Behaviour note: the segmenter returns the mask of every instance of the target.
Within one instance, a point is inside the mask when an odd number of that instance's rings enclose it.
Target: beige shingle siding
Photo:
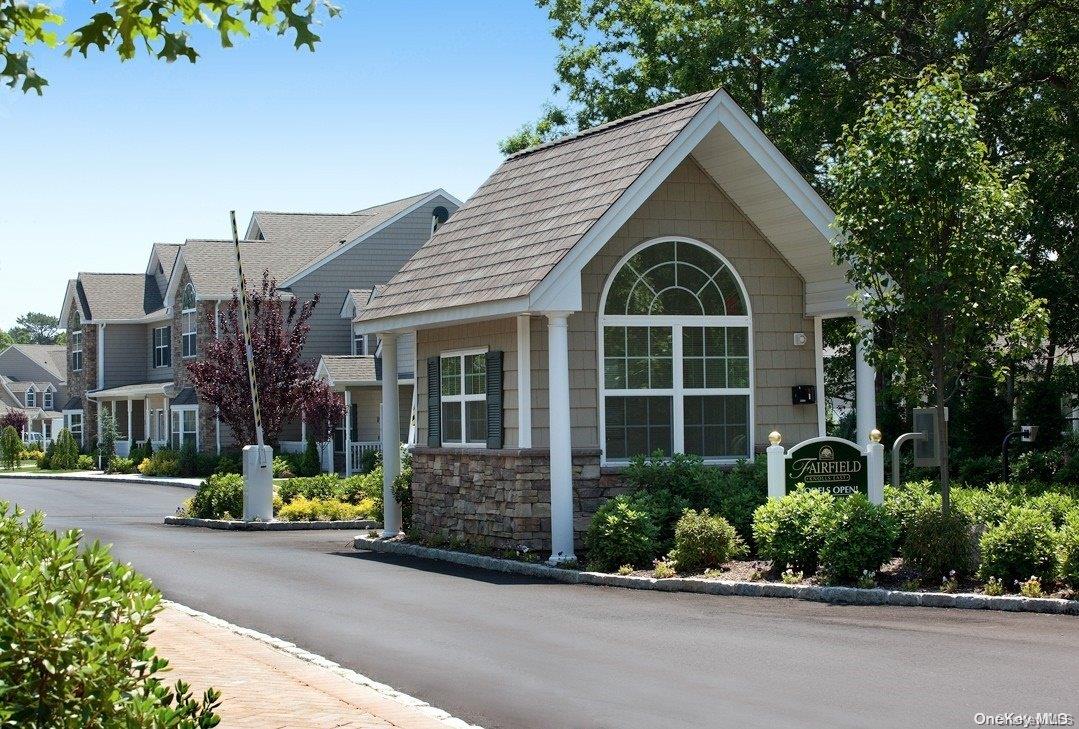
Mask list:
[[[366,308],[363,320],[518,297],[528,295],[675,137],[712,96],[713,91],[682,100],[612,126],[508,158],[480,188],[390,282],[385,292]]]
[[[298,280],[289,288],[302,300],[308,300],[318,292],[322,298],[311,319],[311,330],[305,350],[305,358],[316,359],[322,354],[349,354],[351,350],[351,322],[340,317],[340,305],[349,289],[369,289],[390,279],[429,237],[433,210],[437,206],[447,207],[452,213],[454,206],[450,200],[438,195],[429,205],[424,205]]]
[[[789,443],[816,436],[816,407],[791,405],[791,385],[815,383],[812,340],[813,321],[803,316],[803,280],[691,159],[681,164],[585,267],[582,273],[582,310],[569,318],[569,347],[572,442],[575,449],[599,446],[597,332],[599,301],[604,284],[623,255],[639,243],[666,235],[691,237],[712,246],[732,263],[747,288],[753,317],[755,440],[762,448],[771,429],[779,429]],[[517,447],[516,319],[505,319],[419,331],[417,343],[421,364],[417,373],[420,443],[426,443],[426,358],[448,350],[484,346],[505,351],[505,391],[506,447]],[[531,317],[533,446],[541,448],[549,446],[549,430],[546,319],[536,316]],[[793,343],[794,332],[805,332],[810,343],[797,348]]]

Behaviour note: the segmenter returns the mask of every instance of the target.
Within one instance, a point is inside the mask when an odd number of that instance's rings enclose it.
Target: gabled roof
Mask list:
[[[316,371],[316,377],[327,380],[328,384],[333,387],[375,382],[379,380],[375,355],[322,355]]]
[[[168,276],[171,272],[180,249],[180,244],[159,243],[155,243],[152,248],[152,252],[150,264],[156,261],[160,265],[163,272]],[[151,265],[148,265],[147,273],[152,275]]]
[[[355,318],[363,309],[372,296],[374,289],[350,289],[344,298],[340,312],[340,317],[351,320]]]
[[[0,352],[0,358],[9,357],[14,353],[20,354],[34,363],[49,375],[60,381],[66,381],[66,345],[20,344],[15,344]]]
[[[154,276],[140,273],[79,273],[73,286],[81,304],[83,319],[98,322],[121,321],[141,321],[163,308],[163,295]]]
[[[846,310],[849,288],[831,253],[833,212],[724,90],[717,90],[691,96],[509,156],[478,190],[401,269],[359,317],[362,331],[400,330],[535,311],[575,311],[581,308],[580,271],[682,161],[692,156],[805,280],[807,314]]]

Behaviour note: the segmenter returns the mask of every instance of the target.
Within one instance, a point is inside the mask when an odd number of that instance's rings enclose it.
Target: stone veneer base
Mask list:
[[[267,522],[232,520],[208,519],[169,516],[164,518],[164,524],[175,526],[203,527],[213,529],[239,531],[292,531],[305,530],[380,529],[382,524],[369,520],[319,521],[279,521]]]
[[[683,592],[727,596],[786,598],[845,605],[875,605],[1016,611],[1052,614],[1079,615],[1079,600],[1065,600],[1053,598],[1028,598],[1017,596],[991,596],[973,593],[927,593],[892,590],[806,585],[788,585],[783,583],[709,580],[690,577],[661,579],[574,570],[421,546],[396,539],[389,540],[358,536],[354,541],[355,549],[445,561],[478,568],[545,578],[567,583],[674,592]]]
[[[506,449],[413,447],[412,452],[413,529],[423,536],[459,537],[469,541],[481,541],[495,549],[514,549],[523,545],[535,550],[549,550],[551,529],[550,510],[550,462],[548,449]],[[616,474],[601,470],[599,449],[575,449],[573,453],[574,540],[579,544],[595,511],[603,501],[623,490],[624,486]]]

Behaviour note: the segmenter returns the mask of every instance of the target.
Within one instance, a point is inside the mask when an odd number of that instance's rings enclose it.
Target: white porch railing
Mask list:
[[[353,472],[358,471],[360,465],[362,461],[363,454],[369,451],[374,451],[376,452],[381,450],[381,443],[378,441],[368,441],[366,442],[353,442],[350,444],[351,448],[351,456],[350,461]]]

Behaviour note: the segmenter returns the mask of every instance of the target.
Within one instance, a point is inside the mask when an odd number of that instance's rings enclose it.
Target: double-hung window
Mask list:
[[[153,329],[153,367],[158,368],[171,366],[171,326],[158,327]]]
[[[71,345],[71,367],[73,372],[81,372],[83,368],[83,332],[80,329],[72,331],[70,335]]]
[[[46,410],[52,410],[54,406],[54,395],[52,391],[47,390],[43,394],[43,403],[42,407]]]
[[[709,247],[683,239],[646,243],[625,259],[610,280],[600,312],[600,376],[604,459],[609,462],[625,462],[637,455],[685,453],[699,455],[710,461],[729,461],[752,456],[752,398],[750,356],[750,318],[745,294],[731,267]]]
[[[68,429],[77,442],[82,443],[82,435],[83,429],[82,424],[83,416],[82,412],[73,412],[66,415]]]
[[[459,445],[482,446],[487,443],[487,387],[486,352],[482,350],[463,351],[441,354],[440,365],[441,433],[443,445]]]
[[[366,349],[366,336],[363,334],[353,333],[353,355],[363,355],[367,354]]]
[[[193,285],[189,283],[185,288],[182,303],[181,317],[182,323],[182,332],[181,341],[183,358],[191,358],[197,355],[197,316],[195,291]]]
[[[32,386],[25,392],[25,403],[27,407],[36,407],[36,391]]]

